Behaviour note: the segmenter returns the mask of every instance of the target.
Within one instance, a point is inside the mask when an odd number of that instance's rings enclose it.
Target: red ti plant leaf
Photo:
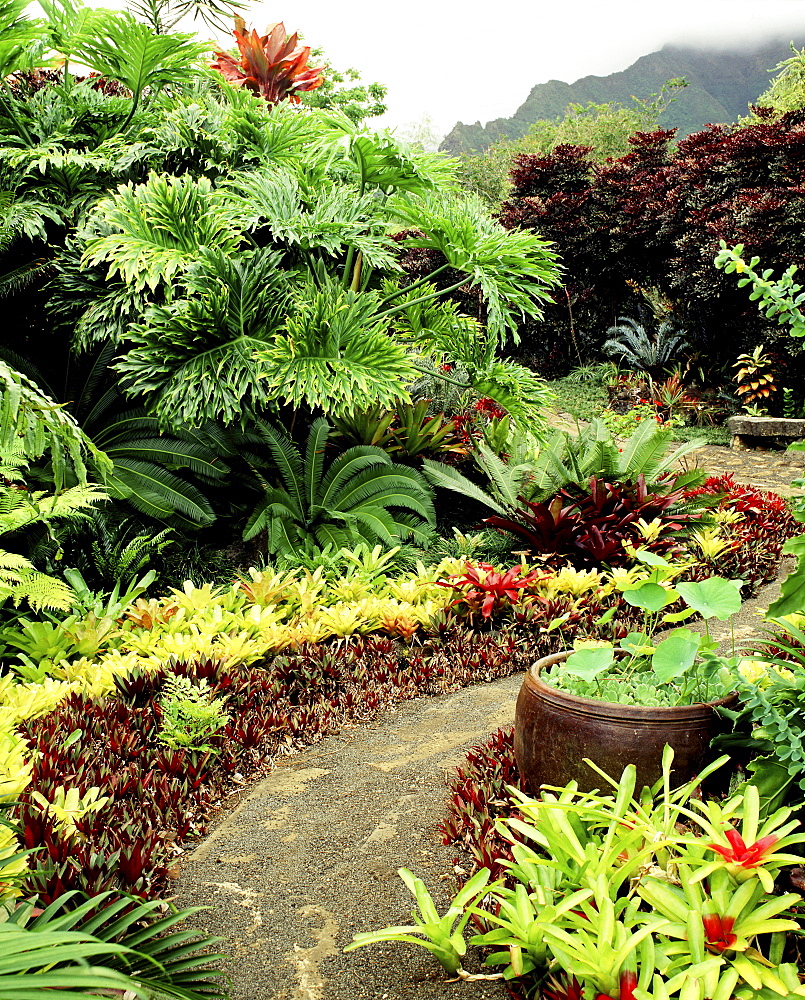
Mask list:
[[[244,20],[236,16],[234,34],[242,58],[239,63],[231,54],[215,51],[216,60],[210,67],[216,69],[233,85],[245,88],[261,96],[270,104],[276,104],[283,100],[300,104],[298,92],[315,90],[323,83],[322,72],[324,67],[312,68],[308,66],[310,47],[298,45],[298,34],[288,36],[282,22],[267,26],[266,35],[261,36],[253,29],[247,35]]]

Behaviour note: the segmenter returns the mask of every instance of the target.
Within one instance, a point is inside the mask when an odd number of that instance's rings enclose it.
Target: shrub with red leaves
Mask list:
[[[633,562],[623,545],[649,547],[654,551],[667,553],[677,545],[675,534],[695,516],[675,509],[686,496],[683,489],[660,492],[649,490],[642,475],[634,482],[607,483],[592,476],[587,494],[581,497],[564,489],[551,499],[536,504],[521,498],[522,506],[507,517],[494,515],[484,519],[484,524],[515,535],[535,554],[547,555],[550,563],[568,562],[580,569],[623,566]],[[655,519],[663,521],[663,530],[658,539],[646,546],[636,524],[640,519],[649,522]]]
[[[580,363],[573,345],[576,340],[587,358],[599,348],[614,316],[637,314],[643,302],[640,289],[655,289],[668,299],[687,336],[723,364],[761,340],[788,338],[785,330],[765,322],[745,293],[712,267],[721,238],[731,245],[744,244],[748,255],[756,254],[779,275],[791,264],[805,265],[805,111],[798,110],[774,119],[758,120],[749,126],[711,125],[672,146],[673,132],[664,130],[633,135],[631,153],[601,165],[593,163],[587,147],[559,145],[549,157],[522,155],[516,158],[511,194],[502,207],[501,220],[507,228],[533,229],[554,243],[565,268],[565,287],[546,310],[546,323],[522,331],[525,350],[532,348],[535,363],[548,363],[557,374],[561,360],[566,367]]]
[[[513,727],[508,727],[493,734],[482,744],[473,747],[467,752],[466,765],[459,768],[450,782],[446,817],[439,826],[444,845],[456,845],[468,851],[479,868],[488,867],[494,879],[505,877],[507,871],[500,861],[513,859],[509,842],[502,837],[495,826],[496,820],[518,814],[512,807],[511,797],[506,791],[506,785],[521,787],[513,747]]]
[[[43,907],[73,888],[93,895],[115,887],[145,898],[164,890],[175,847],[204,830],[217,801],[235,777],[238,783],[269,768],[278,751],[311,743],[351,722],[369,719],[391,704],[423,694],[440,694],[523,670],[544,651],[511,635],[478,634],[452,626],[440,640],[409,647],[384,638],[363,638],[332,644],[312,645],[275,657],[263,666],[229,668],[213,661],[173,664],[172,672],[208,681],[213,697],[225,698],[231,722],[206,740],[216,753],[169,749],[159,738],[161,711],[159,696],[168,671],[135,674],[117,680],[118,695],[101,700],[73,694],[51,713],[24,723],[20,729],[32,748],[33,776],[19,808],[31,868],[25,891],[38,894]],[[83,793],[96,786],[107,803],[76,821],[77,833],[65,834],[51,813],[34,803],[34,791],[52,803],[63,785]]]
[[[789,503],[776,493],[745,484],[737,483],[731,474],[708,478],[701,486],[687,491],[686,498],[712,497],[713,503],[711,508],[735,511],[741,515],[740,520],[723,526],[722,534],[733,542],[731,549],[714,560],[710,569],[721,576],[743,579],[751,591],[763,583],[776,578],[784,544],[791,537],[799,533],[800,529],[793,517]]]

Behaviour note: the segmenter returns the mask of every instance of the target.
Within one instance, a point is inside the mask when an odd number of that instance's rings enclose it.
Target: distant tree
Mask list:
[[[574,145],[588,147],[591,159],[599,163],[628,154],[631,150],[628,138],[638,132],[652,132],[657,129],[660,116],[687,82],[681,78],[667,81],[659,93],[645,99],[633,97],[633,105],[628,107],[617,102],[578,104],[570,104],[563,118],[554,121],[540,120],[531,125],[526,135],[517,140],[504,140],[494,145],[484,154],[464,157],[460,173],[465,186],[479,194],[496,207],[506,198],[511,188],[509,176],[516,157],[523,154],[547,157],[559,146]]]
[[[443,135],[438,129],[431,116],[424,113],[418,120],[410,122],[396,129],[397,137],[424,152],[436,152]]]
[[[500,215],[503,226],[535,231],[555,245],[564,267],[564,288],[557,292],[541,327],[522,331],[523,344],[548,361],[555,353],[556,365],[578,363],[576,350],[568,358],[568,347],[577,343],[586,360],[598,354],[605,329],[619,316],[639,312],[643,300],[660,295],[670,304],[669,319],[686,328],[693,345],[721,364],[762,340],[770,344],[787,333],[762,319],[712,265],[722,239],[731,246],[740,243],[775,271],[805,264],[805,205],[801,193],[805,183],[805,108],[776,117],[770,111],[750,126],[711,125],[673,145],[673,130],[639,133],[629,139],[630,153],[602,164],[594,163],[589,146],[559,145],[549,156],[519,155],[512,175],[513,189]]]
[[[770,108],[779,115],[805,107],[805,48],[798,51],[792,41],[791,46],[793,56],[781,62],[774,68],[780,72],[771,80],[769,87],[754,103],[757,108]],[[747,121],[757,120],[757,115],[753,114]]]
[[[311,53],[311,59],[317,63],[325,65],[322,85],[317,90],[302,95],[302,103],[310,107],[325,108],[339,108],[354,124],[359,124],[366,119],[383,115],[388,109],[384,102],[388,87],[376,82],[366,84],[362,82],[360,72],[353,68],[339,71],[328,65],[326,56],[322,49],[314,48]]]

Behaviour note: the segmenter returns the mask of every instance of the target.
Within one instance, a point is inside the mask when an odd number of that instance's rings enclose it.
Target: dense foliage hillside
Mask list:
[[[790,41],[802,48],[803,32],[791,37],[762,41],[752,48],[711,49],[666,45],[661,50],[642,57],[625,70],[605,76],[587,76],[571,84],[556,80],[536,85],[511,118],[496,119],[482,126],[480,122],[470,125],[458,122],[444,140],[441,149],[453,154],[484,150],[503,137],[516,138],[523,136],[535,121],[561,119],[569,104],[617,102],[630,105],[633,97],[646,98],[659,91],[665,81],[683,76],[689,84],[664,113],[659,124],[666,128],[677,128],[679,139],[710,123],[732,122],[747,112],[747,108],[767,88],[775,64],[790,55]]]

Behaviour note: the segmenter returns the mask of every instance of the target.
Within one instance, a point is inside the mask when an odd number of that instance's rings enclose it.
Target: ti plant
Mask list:
[[[767,415],[767,407],[778,388],[775,382],[772,358],[764,352],[764,345],[758,345],[753,352],[740,354],[732,367],[738,369],[733,379],[738,383],[736,391],[740,397],[747,412],[757,411],[756,415]]]
[[[218,70],[230,84],[249,90],[262,97],[270,104],[276,104],[284,100],[300,104],[299,92],[313,91],[323,84],[322,69],[308,66],[310,47],[298,45],[298,34],[288,35],[282,22],[270,25],[261,37],[254,28],[247,34],[244,19],[236,15],[234,34],[241,57],[240,61],[228,53],[215,52],[216,62],[211,64],[212,68]]]

